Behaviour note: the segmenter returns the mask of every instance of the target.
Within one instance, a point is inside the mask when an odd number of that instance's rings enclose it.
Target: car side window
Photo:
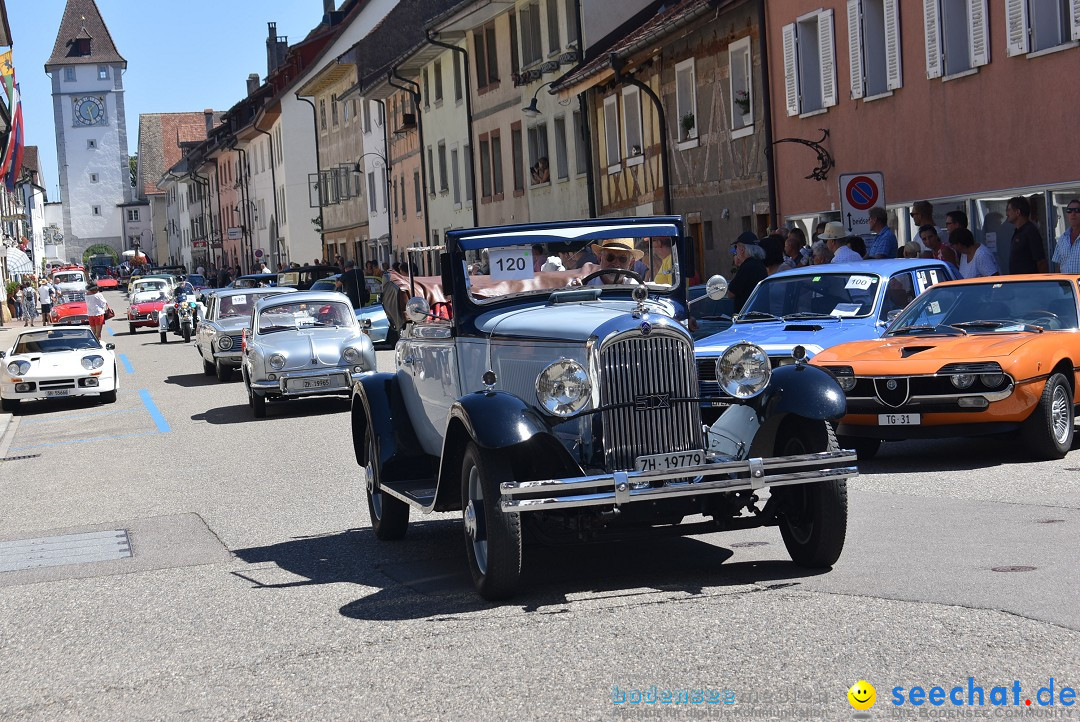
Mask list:
[[[941,268],[925,268],[919,269],[916,273],[918,289],[918,294],[923,292],[938,282],[950,279]]]
[[[890,312],[902,309],[908,305],[917,295],[915,289],[911,273],[905,271],[891,276],[886,287],[885,296],[880,315],[881,320],[885,320]]]

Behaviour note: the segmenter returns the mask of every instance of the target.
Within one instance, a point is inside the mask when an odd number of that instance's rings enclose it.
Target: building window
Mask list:
[[[369,134],[371,131],[371,113],[370,102],[365,99],[361,101],[362,106],[363,130],[364,134]]]
[[[406,187],[405,177],[403,173],[400,180],[400,209],[403,220],[407,214]]]
[[[351,105],[351,101],[346,101],[341,103],[341,109],[343,116],[343,122],[348,123],[351,117],[352,106]]]
[[[989,62],[989,27],[985,0],[977,0],[961,3],[945,0],[924,0],[924,22],[927,77],[932,78],[953,76],[972,70]],[[1007,35],[1012,38],[1011,25]]]
[[[426,151],[427,159],[427,183],[429,195],[434,196],[436,191],[434,171],[433,150],[431,146],[428,146]]]
[[[331,106],[331,121],[333,126],[336,127],[339,125],[339,118],[337,96],[335,94],[331,96],[330,104]]]
[[[520,69],[519,46],[518,25],[516,13],[512,11],[508,14],[509,18],[510,38],[511,68],[512,74],[517,75]]]
[[[494,22],[490,22],[480,30],[474,33],[474,43],[476,47],[476,65],[477,85],[479,89],[483,89],[499,81],[495,26]]]
[[[423,104],[425,108],[429,108],[431,100],[431,93],[428,70],[425,66],[422,71]]]
[[[1009,56],[1040,52],[1080,40],[1080,4],[1073,0],[1006,0],[1006,22]],[[985,16],[985,3],[982,10]]]
[[[320,119],[320,127],[324,132],[327,128],[326,113],[326,103],[325,99],[320,99],[319,113]]]
[[[503,167],[501,149],[501,138],[500,131],[496,130],[490,134],[491,146],[492,184],[495,200],[501,200],[503,196],[504,190]]]
[[[520,10],[520,29],[522,46],[520,55],[522,64],[526,67],[542,59],[541,24],[539,3],[534,1],[527,4]]]
[[[95,173],[91,173],[89,174],[90,182],[93,183],[98,183],[99,181],[99,174]]]
[[[97,144],[95,139],[88,139],[87,142],[87,149],[93,150],[97,149]]]
[[[460,207],[461,203],[461,199],[459,157],[459,151],[455,146],[451,151],[450,157],[451,161],[451,173],[453,189],[453,202],[456,208]]]
[[[576,47],[580,45],[580,28],[577,10],[577,0],[564,0],[565,4],[565,14],[567,30],[567,46],[571,46]]]
[[[573,111],[573,139],[575,151],[575,175],[584,175],[587,171],[587,165],[588,161],[587,157],[588,147],[585,142],[585,131],[582,120],[582,114],[578,111]]]
[[[696,81],[695,62],[694,58],[689,58],[675,65],[676,91],[676,100],[678,123],[678,136],[680,140],[689,140],[698,137],[698,120],[696,114]]]
[[[883,94],[902,86],[901,53],[899,33],[898,0],[848,0],[848,37],[851,80],[851,97],[855,99]]]
[[[619,127],[616,95],[612,95],[604,98],[604,115],[606,162],[609,174],[619,169],[622,157],[619,146]]]
[[[557,179],[562,180],[568,179],[569,175],[569,171],[568,156],[566,138],[566,127],[565,116],[559,116],[554,119],[553,128],[555,136],[556,172]]]
[[[419,171],[418,170],[413,173],[416,212],[418,217],[422,215],[422,185]]]
[[[473,203],[474,174],[473,162],[470,145],[466,144],[463,150],[465,181],[465,197],[467,203]]]
[[[729,72],[731,107],[731,128],[735,130],[752,126],[754,122],[754,102],[752,60],[750,42],[751,38],[747,37],[729,45]]]
[[[483,200],[490,200],[492,195],[491,174],[491,161],[490,142],[487,134],[482,134],[479,139],[479,157],[481,169],[481,196]]]
[[[625,138],[625,151],[627,159],[643,158],[642,118],[639,89],[633,86],[623,87],[622,93],[623,103],[623,119]]]
[[[515,197],[524,194],[524,156],[522,131],[520,122],[515,122],[511,126],[512,163],[513,185]]]
[[[437,106],[443,102],[443,88],[442,65],[441,60],[436,60],[433,65],[434,83],[435,102]]]
[[[463,98],[461,66],[456,51],[452,55],[454,91],[455,102],[460,102]]]
[[[528,129],[528,137],[529,157],[532,165],[530,169],[531,185],[537,185],[550,182],[550,158],[548,148],[548,137],[546,123],[540,123]]]
[[[140,222],[140,209],[128,209],[127,214],[127,220],[130,222]]]
[[[375,174],[373,171],[367,173],[368,183],[368,205],[370,213],[377,213],[378,208],[377,203],[377,188],[375,180]]]
[[[64,78],[65,82],[76,82],[76,69],[73,67],[64,67]]]
[[[392,192],[393,216],[396,220],[398,217],[397,185],[397,181],[395,178],[392,182]]]
[[[438,144],[439,184],[440,193],[447,193],[449,189],[448,184],[448,173],[445,141],[439,141]]]
[[[795,22],[782,27],[782,37],[787,115],[797,115],[823,110],[836,104],[835,61],[833,22],[833,11],[828,9],[813,12],[799,17]]]
[[[554,55],[558,54],[561,48],[560,37],[560,27],[558,13],[558,0],[546,0],[546,7],[548,38],[548,51],[550,55]]]
[[[91,211],[93,216],[101,216],[101,206],[99,205],[93,205]]]
[[[104,65],[98,65],[98,80],[108,80],[109,76],[109,71],[108,66]]]

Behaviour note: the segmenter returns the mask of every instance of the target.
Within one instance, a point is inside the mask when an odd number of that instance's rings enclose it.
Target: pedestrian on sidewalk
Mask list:
[[[1080,273],[1080,199],[1072,199],[1067,204],[1065,211],[1065,218],[1067,226],[1063,234],[1057,240],[1052,261],[1058,266],[1059,272],[1073,274]]]
[[[962,278],[986,277],[999,275],[1000,271],[994,254],[990,252],[988,248],[976,242],[973,234],[969,229],[959,228],[950,232],[950,243],[959,256],[959,270]]]
[[[37,290],[39,297],[43,325],[50,325],[50,314],[53,304],[53,290],[47,280],[42,279]]]
[[[35,321],[38,315],[37,300],[37,290],[31,283],[25,283],[22,290],[23,306],[24,326],[36,326]]]
[[[105,321],[105,316],[107,308],[107,303],[96,284],[91,284],[87,286],[85,297],[89,324],[96,338],[100,341],[102,329]]]
[[[1015,229],[1011,241],[1008,273],[1014,274],[1048,273],[1048,265],[1039,228],[1030,220],[1031,208],[1029,200],[1023,196],[1016,196],[1008,200],[1006,208],[1006,219]]]

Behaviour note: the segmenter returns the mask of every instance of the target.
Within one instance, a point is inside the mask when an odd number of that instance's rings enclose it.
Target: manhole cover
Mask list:
[[[0,458],[0,462],[12,461],[28,459],[37,458],[41,456],[41,454],[30,454],[28,455],[12,456]]]
[[[993,567],[990,571],[999,572],[1028,572],[1036,570],[1037,568],[1033,566],[1027,566],[1012,565],[1008,566],[1003,566]]]
[[[728,546],[734,548],[744,548],[753,547],[764,546],[769,544],[769,542],[761,541],[747,541],[745,542],[737,542],[729,544]]]
[[[23,570],[27,569],[120,559],[132,556],[128,534],[125,528],[60,536],[0,542],[0,572]]]
[[[1040,520],[1037,520],[1036,523],[1043,524],[1048,524],[1063,523],[1066,521],[1063,519],[1044,519]]]

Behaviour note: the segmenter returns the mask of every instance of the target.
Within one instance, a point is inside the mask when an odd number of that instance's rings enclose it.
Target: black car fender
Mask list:
[[[802,363],[793,365],[781,366],[773,370],[769,384],[764,392],[747,403],[757,411],[761,425],[753,441],[751,455],[766,456],[774,454],[776,436],[785,420],[792,416],[812,421],[826,422],[839,419],[846,413],[846,398],[836,379],[825,370]]]
[[[351,426],[355,458],[360,467],[368,463],[365,433],[369,427],[373,430],[379,455],[376,463],[381,483],[434,477],[437,460],[424,452],[416,436],[395,375],[391,373],[375,373],[362,378],[353,385],[351,416]]]

